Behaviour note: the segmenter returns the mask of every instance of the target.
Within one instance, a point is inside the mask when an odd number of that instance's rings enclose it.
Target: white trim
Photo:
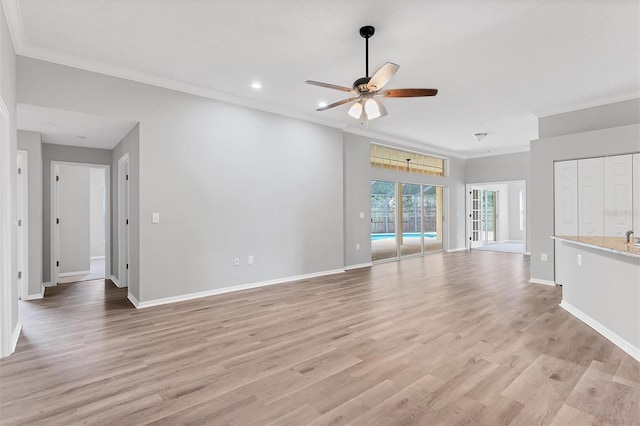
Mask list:
[[[103,255],[101,256],[92,256],[91,255],[90,260],[94,260],[105,259],[105,256]],[[106,242],[105,243],[106,245]]]
[[[139,309],[140,307],[140,303],[137,299],[133,294],[129,292],[127,296],[128,300],[133,304],[136,309]]]
[[[344,269],[338,269],[314,273],[288,277],[283,278],[234,286],[214,289],[205,291],[157,299],[141,302],[136,299],[130,292],[128,296],[129,300],[138,308],[144,308],[172,303],[180,302],[216,295],[238,291],[286,283],[306,279],[319,277],[329,275],[344,273]]]
[[[11,340],[11,353],[15,352],[22,328],[22,323],[18,322],[15,327],[12,333]]]
[[[541,284],[551,286],[556,286],[557,284],[553,281],[546,280],[530,277],[529,282],[530,283],[537,284]]]
[[[125,285],[121,285],[117,278],[113,275],[111,275],[109,279],[113,282],[115,286],[119,288],[123,288],[128,287]]]
[[[602,98],[590,100],[578,103],[570,104],[556,108],[534,112],[534,114],[539,118],[585,109],[634,99],[640,98],[640,93],[639,89],[634,91],[626,92]]]
[[[459,247],[461,248],[448,249],[447,248],[446,253],[450,253],[462,251],[466,251],[468,249],[465,247]]]
[[[86,275],[90,273],[92,271],[88,270],[85,270],[87,271],[78,271],[61,273],[60,272],[59,277],[64,277],[80,275]]]
[[[640,349],[629,342],[599,322],[570,304],[563,299],[559,305],[562,308],[606,338],[625,352],[638,361],[640,361]]]
[[[346,266],[344,268],[345,271],[353,270],[363,268],[374,266],[372,262],[368,262],[366,263],[357,264]]]
[[[45,282],[41,285],[45,288],[51,287],[55,287],[57,285],[50,283],[52,282]]]
[[[13,288],[16,283],[13,262],[13,251],[14,209],[12,197],[12,175],[15,165],[15,151],[12,151],[11,138],[11,117],[4,101],[0,95],[0,234],[3,238],[0,238],[0,357],[7,356],[13,352],[12,340],[14,333],[12,326],[13,317],[17,302],[12,295]]]

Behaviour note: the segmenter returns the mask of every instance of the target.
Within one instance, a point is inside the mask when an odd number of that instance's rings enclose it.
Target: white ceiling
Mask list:
[[[113,149],[131,130],[135,126],[135,122],[75,112],[66,111],[23,104],[17,104],[17,129],[39,132],[44,143],[106,149]]]
[[[92,0],[4,0],[16,50],[20,54],[160,85],[336,126],[354,132],[467,157],[526,150],[531,139],[537,138],[537,116],[640,96],[640,3],[636,0],[459,0],[455,1],[323,0],[189,0],[139,0],[117,1]],[[364,74],[364,40],[357,34],[360,25],[375,25],[377,34],[370,40],[370,67],[372,72],[389,60],[401,66],[388,88],[416,87],[439,88],[439,94],[433,98],[384,99],[389,116],[372,121],[366,129],[347,115],[348,105],[323,112],[314,111],[320,101],[331,103],[344,97],[342,92],[306,85],[307,78],[347,86]],[[479,143],[471,135],[477,131],[490,133]],[[249,86],[256,79],[264,85],[258,92]]]

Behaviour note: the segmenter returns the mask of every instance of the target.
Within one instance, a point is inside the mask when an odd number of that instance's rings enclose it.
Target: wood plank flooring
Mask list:
[[[19,303],[23,332],[15,354],[0,361],[0,424],[7,425],[132,424],[176,425],[189,424],[279,425],[540,424],[584,425],[591,424],[640,425],[640,364],[590,328],[560,308],[561,288],[527,283],[530,269],[525,256],[492,252],[460,252],[435,254],[341,274],[139,310],[135,310],[126,299],[126,291],[103,281],[64,284],[48,289],[44,300]]]

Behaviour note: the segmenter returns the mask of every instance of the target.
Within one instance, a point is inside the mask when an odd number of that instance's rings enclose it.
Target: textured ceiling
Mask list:
[[[640,90],[640,1],[518,0],[397,1],[363,0],[242,0],[191,1],[165,0],[4,0],[17,53],[126,77],[129,71],[137,79],[153,78],[155,83],[176,82],[206,90],[213,97],[311,120],[319,120],[352,132],[360,132],[467,157],[527,149],[530,140],[537,138],[537,115],[639,96]],[[347,115],[348,105],[324,112],[313,111],[321,101],[330,103],[343,98],[343,93],[304,84],[307,78],[347,86],[364,74],[364,41],[357,32],[360,26],[369,24],[376,27],[376,34],[370,41],[370,68],[374,71],[388,60],[401,66],[388,88],[415,87],[439,88],[439,94],[434,98],[384,99],[389,116],[372,121],[367,129]],[[490,133],[479,143],[471,135],[476,132]],[[249,86],[257,79],[264,86],[258,92]]]

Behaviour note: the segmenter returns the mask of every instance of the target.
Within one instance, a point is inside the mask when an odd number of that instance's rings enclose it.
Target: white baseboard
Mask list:
[[[529,283],[540,284],[551,286],[556,286],[556,283],[553,281],[546,280],[530,277]]]
[[[357,264],[346,266],[345,266],[344,270],[347,271],[352,270],[369,267],[373,266],[373,264],[372,262],[368,262],[366,263]]]
[[[638,361],[640,361],[640,348],[636,347],[632,344],[602,324],[581,311],[564,300],[558,305],[577,318],[606,338],[625,352]]]
[[[59,273],[59,277],[63,277],[79,275],[86,275],[90,273],[92,271],[88,270],[85,270],[87,271],[79,271],[71,272]]]
[[[462,248],[458,248],[448,249],[447,248],[446,253],[450,253],[455,252],[468,250],[467,249],[466,247],[460,247]]]
[[[11,346],[10,353],[14,352],[17,346],[18,340],[21,332],[22,326],[23,325],[19,322],[18,322],[15,327],[12,334],[11,339]]]
[[[91,256],[90,259],[91,260],[105,259],[105,256],[103,255],[101,256]]]
[[[525,255],[531,256],[531,253],[529,252],[524,252],[524,256]]]
[[[140,308],[140,303],[135,296],[134,296],[129,292],[127,296],[128,300],[133,304],[136,309]]]
[[[124,288],[128,286],[126,285],[121,285],[118,280],[114,275],[110,275],[110,277],[109,279],[119,288]]]
[[[54,287],[58,284],[53,284],[50,282],[45,282],[41,285],[45,288],[50,287]]]
[[[42,284],[40,293],[32,294],[27,295],[23,300],[33,300],[42,299],[44,296],[45,288],[44,284],[43,286]]]
[[[300,280],[341,273],[344,273],[344,269],[332,270],[277,279],[228,287],[221,288],[175,296],[147,301],[139,301],[129,293],[129,300],[138,308],[144,308],[172,303],[186,301],[209,296],[244,290],[279,284]]]

